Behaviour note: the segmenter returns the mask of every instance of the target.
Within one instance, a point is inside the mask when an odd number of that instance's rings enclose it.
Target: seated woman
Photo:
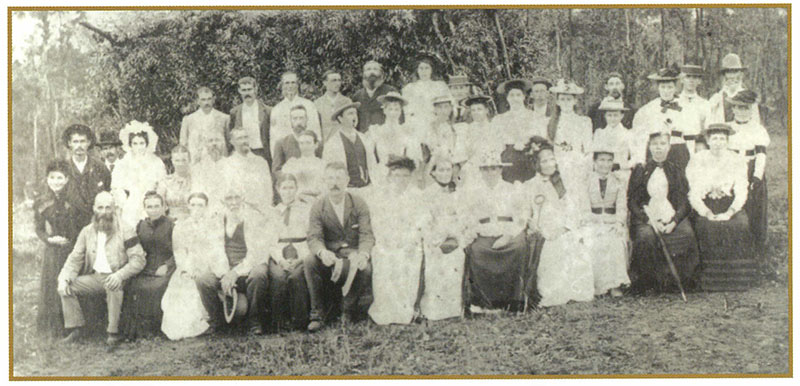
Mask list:
[[[695,272],[699,262],[697,245],[694,233],[688,219],[690,209],[687,196],[688,192],[688,185],[683,169],[667,157],[670,147],[670,131],[665,129],[670,126],[663,126],[649,134],[647,147],[649,155],[646,164],[636,166],[632,172],[628,188],[628,209],[630,213],[632,246],[630,268],[634,289],[639,290],[653,288],[660,290],[677,288],[666,259],[659,238],[659,234],[668,249],[684,288],[689,288],[694,284]]]
[[[57,278],[81,230],[77,220],[80,215],[78,207],[68,201],[65,189],[68,179],[70,166],[66,161],[56,160],[49,163],[46,170],[46,181],[47,189],[44,194],[37,198],[34,207],[35,232],[44,245],[40,277],[39,298],[36,321],[37,334],[53,337],[58,337],[63,334],[64,323],[62,310],[61,299],[57,291]]]
[[[581,192],[585,195],[581,200],[583,239],[586,250],[592,260],[595,295],[602,295],[610,291],[612,296],[617,297],[623,295],[619,286],[631,284],[627,272],[628,255],[627,250],[628,239],[626,198],[627,178],[611,172],[615,161],[615,148],[612,143],[599,141],[594,144],[593,154],[594,168]]]
[[[375,247],[372,253],[372,283],[373,301],[368,312],[372,320],[379,325],[390,324],[409,324],[413,319],[416,311],[415,307],[418,299],[422,259],[422,252],[420,228],[422,223],[420,211],[420,193],[412,184],[412,175],[415,169],[414,161],[406,157],[391,156],[386,165],[389,170],[387,181],[388,185],[375,192],[370,207],[371,216],[375,237]]]
[[[747,200],[748,191],[747,162],[744,157],[728,149],[728,139],[732,132],[731,125],[721,123],[709,125],[703,132],[710,149],[696,154],[690,160],[685,171],[689,184],[689,201],[698,215],[695,227],[701,258],[702,270],[700,276],[700,285],[703,290],[710,291],[747,290],[757,278],[757,270],[752,237],[746,212],[742,210]]]
[[[294,157],[289,159],[282,168],[283,173],[294,175],[297,186],[297,199],[309,204],[313,203],[322,192],[323,186],[323,177],[325,166],[325,162],[316,156],[317,148],[320,146],[316,133],[309,130],[302,132],[298,138],[298,145],[301,153],[300,157]]]
[[[542,143],[536,155],[537,175],[526,184],[529,202],[532,206],[531,229],[543,239],[543,243],[536,243],[540,249],[538,266],[536,274],[537,287],[541,298],[538,305],[546,307],[565,304],[571,301],[592,301],[594,294],[593,269],[591,259],[582,243],[579,228],[579,200],[582,193],[574,170],[567,170],[564,176],[559,170],[553,147],[548,143]]]
[[[203,193],[192,193],[188,199],[190,216],[176,224],[173,234],[173,249],[176,267],[176,273],[172,275],[161,301],[163,316],[161,326],[162,331],[169,339],[174,340],[198,336],[209,328],[208,315],[204,307],[194,279],[206,273],[219,271],[219,261],[225,259],[223,233],[215,230],[218,222],[208,214],[208,197]]]
[[[295,329],[305,329],[309,322],[310,302],[303,267],[303,260],[311,255],[306,239],[310,212],[310,205],[296,198],[298,191],[298,183],[294,175],[286,173],[285,169],[277,177],[276,188],[280,201],[274,209],[276,231],[278,235],[277,244],[270,249],[269,274],[271,320],[273,329],[279,329],[288,324]]]
[[[533,305],[531,299],[535,298],[535,272],[530,267],[530,249],[524,229],[530,214],[527,204],[516,187],[502,179],[502,167],[510,164],[501,162],[498,154],[486,153],[479,164],[482,178],[464,192],[464,223],[467,228],[465,236],[467,277],[469,281],[468,300],[471,312],[484,312],[488,309],[499,309],[522,310],[526,304]]]
[[[461,201],[454,182],[453,163],[448,157],[441,156],[433,158],[431,175],[434,183],[429,185],[423,193],[427,213],[423,217],[428,221],[422,226],[423,256],[423,272],[419,308],[422,316],[430,320],[438,320],[462,316],[464,307],[463,300],[463,284],[465,259],[464,248],[466,244],[463,238],[466,230],[461,217],[463,213],[459,205]]]
[[[174,221],[177,221],[188,217],[189,213],[187,198],[191,192],[192,180],[190,170],[190,154],[187,148],[182,145],[177,145],[172,149],[171,156],[172,164],[174,168],[174,172],[165,176],[157,185],[156,191],[164,198],[165,204],[168,209],[168,217]]]
[[[122,334],[131,339],[150,336],[156,334],[159,330],[162,318],[161,301],[171,276],[175,269],[173,254],[172,240],[174,223],[171,219],[165,216],[166,209],[163,198],[157,193],[153,191],[145,193],[144,206],[147,217],[137,224],[136,230],[139,241],[146,254],[146,264],[143,270],[128,283],[124,295],[120,329]]]

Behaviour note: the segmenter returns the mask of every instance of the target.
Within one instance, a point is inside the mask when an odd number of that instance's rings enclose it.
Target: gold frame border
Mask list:
[[[17,6],[7,7],[8,89],[8,195],[9,199],[8,234],[8,256],[12,256],[13,246],[12,143],[12,68],[12,11],[131,11],[164,10],[376,10],[399,9],[603,9],[690,8],[784,8],[787,13],[787,75],[788,95],[787,99],[788,193],[788,288],[789,318],[788,331],[789,369],[788,373],[766,374],[747,374],[741,373],[719,374],[596,374],[578,375],[574,374],[554,375],[383,375],[321,376],[123,376],[119,377],[39,376],[14,376],[13,360],[13,258],[8,259],[9,323],[9,381],[110,380],[316,380],[398,380],[437,379],[441,380],[460,379],[631,379],[722,378],[793,378],[793,345],[792,250],[792,71],[791,60],[792,24],[791,3],[755,3],[749,4],[581,4],[545,5],[370,5],[292,6],[69,6]]]

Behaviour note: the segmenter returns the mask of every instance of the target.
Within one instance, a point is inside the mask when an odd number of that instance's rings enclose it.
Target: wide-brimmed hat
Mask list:
[[[432,99],[432,105],[435,105],[441,103],[449,103],[452,105],[454,104],[454,100],[452,95],[448,93],[446,94],[442,94],[437,96]]]
[[[660,69],[655,73],[648,75],[647,79],[659,82],[662,81],[676,81],[680,74],[676,68],[670,67]]]
[[[483,153],[480,157],[478,165],[479,168],[500,167],[511,166],[511,163],[503,162],[502,161],[499,153],[495,152],[488,151]]]
[[[731,98],[726,101],[734,105],[749,106],[757,102],[759,96],[755,92],[751,90],[746,89],[740,91],[735,95]]]
[[[248,306],[246,295],[238,292],[234,287],[226,295],[220,292],[219,295],[222,300],[225,319],[227,323],[231,323],[236,319],[241,319],[247,314]]]
[[[133,120],[123,127],[120,131],[118,137],[122,145],[123,149],[126,153],[130,153],[130,138],[131,134],[140,133],[144,133],[147,137],[147,151],[151,153],[155,153],[158,141],[158,136],[150,125],[146,122],[140,122],[136,120]]]
[[[345,296],[348,294],[354,280],[354,278],[358,270],[356,266],[351,263],[350,259],[338,259],[335,263],[331,275],[331,281],[338,285],[341,285],[342,295]]]
[[[558,79],[557,84],[549,89],[550,92],[556,94],[563,94],[580,95],[584,93],[584,89],[578,86],[574,82],[570,81],[568,82],[563,79]]]
[[[743,71],[747,69],[747,67],[743,66],[741,60],[738,55],[733,53],[730,53],[722,58],[719,71],[722,73],[732,71]]]
[[[685,64],[680,67],[681,73],[690,76],[702,77],[704,74],[703,67],[699,65],[693,64]]]
[[[709,125],[702,130],[702,136],[707,139],[710,135],[719,132],[723,132],[729,136],[735,133],[735,129],[730,125],[726,123],[714,123]]]
[[[624,106],[624,102],[620,99],[616,99],[609,97],[605,97],[601,102],[597,110],[606,111],[627,111],[630,109]]]
[[[533,84],[530,80],[519,78],[511,79],[501,83],[496,90],[500,94],[505,94],[512,89],[521,89],[526,95],[531,91]]]
[[[532,85],[539,84],[544,84],[548,89],[552,87],[552,82],[548,79],[544,77],[540,76],[535,76],[531,78],[531,83]]]
[[[118,134],[113,131],[109,130],[99,132],[99,139],[97,145],[100,146],[121,146],[122,144],[119,138]]]
[[[474,95],[465,98],[461,100],[460,104],[464,106],[468,107],[474,104],[483,104],[487,106],[491,103],[492,99],[491,97],[484,95]]]
[[[386,94],[380,96],[376,98],[379,103],[384,104],[388,102],[397,101],[401,103],[404,107],[408,104],[408,100],[403,97],[399,92],[395,91],[391,91]]]
[[[608,154],[615,155],[614,144],[609,140],[597,140],[592,142],[591,147],[591,154]]]
[[[455,75],[450,75],[448,78],[448,86],[449,86],[473,85],[472,84],[469,80],[468,76],[463,74],[457,74]]]
[[[339,107],[332,113],[331,118],[332,121],[337,121],[339,116],[346,110],[350,108],[359,108],[361,104],[360,102],[351,102],[353,103],[348,103],[343,105]]]
[[[675,127],[675,123],[673,122],[671,118],[666,118],[661,124],[657,124],[651,125],[647,131],[649,138],[657,135],[671,135],[671,133]]]

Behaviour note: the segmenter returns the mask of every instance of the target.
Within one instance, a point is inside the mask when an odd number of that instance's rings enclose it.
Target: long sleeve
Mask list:
[[[37,207],[34,210],[34,217],[35,231],[40,240],[47,244],[49,244],[48,240],[47,240],[49,236],[46,230],[47,225],[46,223],[47,221],[42,212],[46,209],[41,209]]]
[[[62,268],[59,275],[59,280],[66,279],[71,280],[77,277],[84,264],[86,256],[86,234],[89,227],[85,227],[80,233],[74,246],[72,251],[68,256],[63,267]]]
[[[673,204],[675,211],[674,220],[677,225],[679,223],[690,214],[690,206],[688,200],[688,184],[685,173],[676,167],[674,181],[670,181],[670,186],[669,201]]]
[[[629,181],[627,195],[628,200],[627,205],[628,209],[631,214],[631,222],[634,223],[638,222],[643,223],[647,223],[649,219],[643,208],[644,204],[643,200],[645,195],[642,189],[646,189],[645,173],[645,169],[642,165],[638,165],[634,168]]]
[[[372,230],[370,213],[367,204],[362,200],[353,199],[353,208],[357,213],[359,228],[358,252],[365,254],[370,255],[375,243],[375,238]]]
[[[307,235],[307,241],[312,254],[317,257],[321,251],[326,250],[323,232],[323,206],[325,198],[323,198],[318,200],[312,207],[309,218],[309,223]]]
[[[182,120],[181,125],[179,136],[179,144],[184,146],[188,148],[189,130],[189,116],[184,116]]]
[[[688,198],[691,205],[699,215],[706,216],[709,211],[709,209],[702,200],[707,192],[705,181],[708,177],[703,174],[704,167],[703,162],[705,158],[704,154],[699,154],[691,158],[686,168],[686,175],[689,186]]]
[[[628,214],[627,207],[627,198],[625,190],[621,188],[617,191],[617,195],[615,203],[616,213],[616,219],[623,224],[627,224],[627,218]],[[621,179],[619,179],[620,184],[624,187],[625,181]]]
[[[748,187],[747,164],[745,159],[741,157],[733,157],[736,161],[732,163],[737,166],[731,169],[734,174],[735,172],[733,189],[734,193],[734,199],[730,206],[734,212],[739,212],[746,203],[748,194]]]
[[[278,173],[286,163],[286,159],[285,152],[283,149],[283,141],[281,140],[276,143],[274,150],[272,166],[272,170],[273,174]]]
[[[132,230],[125,227],[122,231],[125,252],[127,256],[127,263],[114,273],[120,275],[121,280],[127,280],[142,271],[146,263],[145,254],[138,240],[136,233]]]

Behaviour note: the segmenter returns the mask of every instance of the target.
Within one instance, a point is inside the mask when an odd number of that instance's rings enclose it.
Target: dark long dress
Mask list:
[[[696,226],[697,239],[702,257],[702,270],[700,278],[701,289],[708,291],[739,291],[749,289],[757,279],[757,264],[754,258],[753,239],[749,229],[747,214],[743,211],[739,211],[727,221],[712,221],[702,216],[698,216]],[[715,214],[723,213],[727,211],[733,201],[733,195],[718,199],[712,199],[707,197],[703,200],[706,206]]]
[[[46,194],[37,201],[34,207],[34,217],[36,234],[42,241],[44,245],[40,279],[38,309],[36,323],[37,331],[42,334],[50,334],[58,337],[63,331],[64,325],[61,301],[57,291],[57,278],[70,252],[81,229],[78,220],[81,211],[73,204],[66,200],[66,195],[62,193],[56,194],[49,190]],[[64,236],[69,242],[65,245],[59,245],[48,243],[47,238],[53,236]]]
[[[744,206],[748,219],[749,227],[752,234],[755,247],[755,252],[763,260],[766,253],[766,244],[768,232],[768,201],[766,173],[763,179],[759,180],[753,177],[755,165],[755,158],[748,161],[748,180],[753,185],[748,194],[748,198]]]
[[[631,227],[632,249],[630,269],[634,288],[640,289],[653,288],[661,290],[675,289],[677,286],[666,261],[662,247],[653,229],[648,222],[648,217],[643,207],[650,202],[650,195],[647,188],[648,182],[658,165],[655,161],[649,160],[645,166],[637,165],[632,172],[629,182],[628,193],[628,207],[631,214]],[[668,249],[684,288],[692,288],[696,282],[696,271],[699,264],[699,254],[694,232],[688,220],[690,209],[688,198],[688,183],[686,179],[684,169],[668,159],[661,164],[668,183],[667,199],[675,211],[674,220],[677,225],[671,233],[661,235]]]
[[[172,244],[173,221],[165,215],[154,221],[147,219],[141,220],[137,226],[137,233],[141,245],[146,253],[146,264],[141,273],[130,280],[125,289],[120,329],[123,334],[131,338],[151,336],[156,334],[160,331],[162,318],[161,301],[175,267]],[[168,265],[167,274],[163,276],[156,276],[155,273],[161,265]]]
[[[513,311],[523,310],[525,296],[529,296],[529,306],[533,306],[538,300],[538,292],[536,291],[535,278],[536,266],[530,266],[530,244],[524,231],[510,240],[508,245],[500,249],[493,249],[492,245],[500,237],[487,237],[479,236],[466,248],[469,303],[484,308],[507,308]]]

